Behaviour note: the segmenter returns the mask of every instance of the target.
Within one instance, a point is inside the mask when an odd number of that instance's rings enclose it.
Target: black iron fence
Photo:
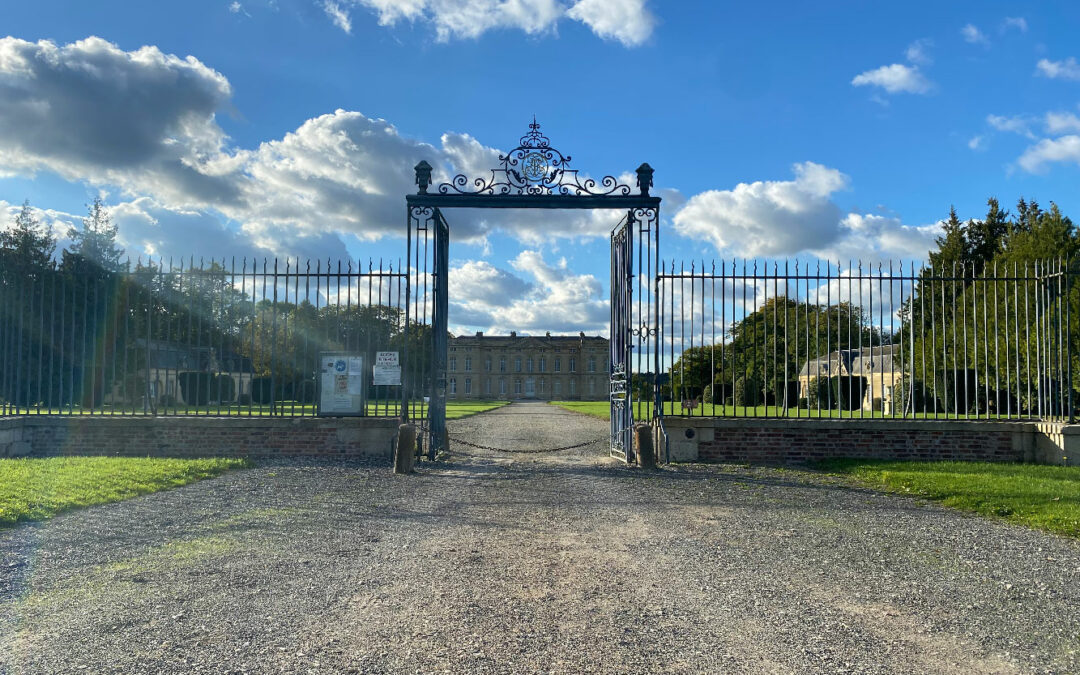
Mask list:
[[[0,414],[179,415],[255,415],[308,416],[318,414],[320,353],[341,352],[361,356],[366,376],[350,386],[362,388],[366,415],[399,416],[403,401],[411,400],[410,386],[377,385],[369,376],[377,351],[398,352],[403,362],[413,364],[412,382],[422,382],[424,354],[430,353],[430,328],[408,324],[405,317],[406,275],[393,265],[347,262],[240,260],[129,263],[113,273],[97,268],[75,274],[57,267],[14,273],[0,270]],[[405,359],[410,350],[420,358]]]
[[[846,266],[830,263],[730,262],[664,265],[658,278],[661,312],[661,347],[666,371],[659,375],[665,415],[941,419],[1074,419],[1074,372],[1078,359],[1076,318],[1080,302],[1075,267],[1059,260],[980,266],[961,262],[946,269],[912,265]]]

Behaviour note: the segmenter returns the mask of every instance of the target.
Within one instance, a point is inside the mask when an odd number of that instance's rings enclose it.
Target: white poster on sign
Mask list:
[[[388,351],[384,352],[376,352],[375,366],[392,367],[396,367],[400,365],[399,358],[399,352],[391,352]]]
[[[351,395],[363,395],[363,374],[360,372],[350,372],[348,376],[348,393]]]
[[[373,369],[373,384],[379,386],[401,386],[401,370],[400,366],[380,366],[376,365]]]
[[[364,361],[363,356],[344,352],[323,352],[320,359],[321,371],[318,381],[320,385],[318,415],[364,415],[365,382]]]

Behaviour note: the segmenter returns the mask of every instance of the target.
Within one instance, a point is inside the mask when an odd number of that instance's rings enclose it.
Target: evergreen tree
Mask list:
[[[935,241],[938,247],[936,252],[932,251],[929,255],[932,267],[940,273],[950,271],[953,264],[964,262],[971,259],[971,248],[964,225],[959,219],[954,206],[951,205],[949,219],[943,224],[943,234],[937,237]]]
[[[56,243],[50,232],[35,217],[27,200],[17,215],[11,228],[0,232],[0,268],[12,274],[39,277],[44,270],[51,269],[53,265],[52,259]]]
[[[968,227],[967,235],[971,257],[978,273],[1003,250],[1003,246],[1011,228],[1008,218],[1008,212],[1001,210],[997,198],[990,198],[987,203],[989,208],[986,218],[981,221],[971,221]]]
[[[82,219],[82,229],[69,228],[69,236],[72,240],[72,245],[64,256],[64,267],[86,272],[86,266],[108,274],[114,274],[125,270],[126,266],[120,261],[124,251],[116,243],[118,229],[111,219],[100,197],[96,197],[88,209],[88,216]]]

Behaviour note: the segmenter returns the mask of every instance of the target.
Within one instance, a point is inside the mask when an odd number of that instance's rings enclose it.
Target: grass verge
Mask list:
[[[21,521],[46,519],[70,509],[118,501],[136,496],[182,485],[219,475],[227,470],[252,466],[249,461],[240,459],[176,459],[97,457],[56,457],[50,458],[0,459],[0,528],[9,527]]]
[[[986,421],[986,416],[938,413],[918,413],[905,415],[902,411],[886,414],[878,410],[796,409],[785,409],[775,406],[740,406],[716,404],[702,404],[691,410],[683,410],[681,402],[664,402],[664,416],[718,417],[733,418],[738,417],[824,419],[902,419],[933,420],[961,420]],[[552,401],[551,404],[573,411],[605,419],[610,416],[609,401]],[[653,405],[651,401],[642,401],[634,403],[635,417],[642,419],[651,418]],[[1005,415],[990,415],[989,420],[1019,419],[1015,414],[1011,419]]]
[[[179,406],[165,406],[158,409],[158,416],[217,416],[240,417],[311,417],[316,415],[316,405],[282,401],[273,409],[268,405],[241,406],[237,405]],[[104,407],[93,410],[58,408],[35,408],[15,410],[0,409],[0,414],[67,416],[143,416],[148,414],[140,410]],[[454,419],[473,415],[506,405],[511,401],[470,401],[447,401],[447,419]],[[368,401],[366,415],[376,417],[395,417],[400,415],[400,400],[388,401]],[[427,416],[427,404],[413,402],[410,408],[410,414],[415,417]]]
[[[863,460],[830,460],[817,464],[816,468],[832,473],[849,476],[865,485],[890,492],[913,495],[939,502],[944,505],[1071,537],[1080,538],[1080,467],[1071,467],[1000,463],[968,462],[906,462]]]

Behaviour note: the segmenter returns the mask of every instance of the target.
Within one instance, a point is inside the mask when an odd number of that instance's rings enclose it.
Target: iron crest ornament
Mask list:
[[[631,194],[632,188],[610,175],[598,180],[580,176],[577,169],[570,168],[571,157],[552,147],[550,140],[540,132],[540,126],[534,117],[529,132],[520,138],[518,146],[506,154],[498,156],[502,167],[492,168],[490,178],[479,177],[472,180],[459,173],[449,182],[441,183],[437,189],[440,194],[477,195],[523,195],[602,196],[617,195],[626,196]],[[638,181],[642,196],[648,196],[652,170],[648,167],[649,179],[643,183],[640,168]],[[426,186],[420,192],[426,192]]]

